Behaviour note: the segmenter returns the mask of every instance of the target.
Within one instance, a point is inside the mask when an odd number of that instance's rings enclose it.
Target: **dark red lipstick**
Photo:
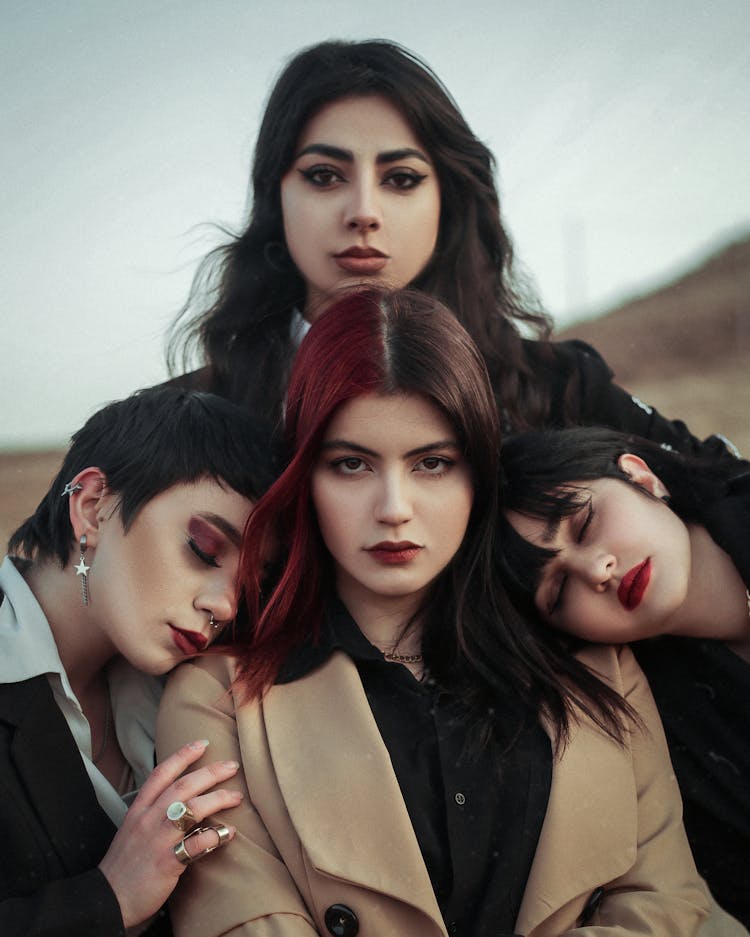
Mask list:
[[[205,636],[198,632],[190,631],[178,628],[173,625],[169,625],[172,629],[174,642],[182,653],[192,655],[200,652],[207,646],[208,640]]]
[[[650,580],[651,572],[651,562],[649,557],[642,563],[628,571],[622,579],[617,591],[618,598],[625,609],[629,611],[634,609],[640,604]]]
[[[416,557],[422,547],[409,541],[402,541],[396,542],[384,541],[367,548],[367,552],[381,563],[395,565],[407,563]]]
[[[374,274],[380,271],[386,264],[389,259],[388,255],[374,248],[354,246],[334,255],[335,260],[339,267],[347,272],[362,275]]]

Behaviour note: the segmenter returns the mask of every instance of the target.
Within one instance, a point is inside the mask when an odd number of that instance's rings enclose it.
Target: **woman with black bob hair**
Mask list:
[[[682,423],[665,420],[612,383],[610,370],[594,350],[580,342],[549,343],[550,322],[521,287],[514,271],[512,244],[501,219],[493,155],[475,135],[438,77],[415,55],[390,40],[326,41],[302,50],[290,60],[272,89],[258,135],[252,173],[252,205],[246,229],[205,258],[171,338],[169,358],[172,371],[186,367],[197,348],[206,366],[176,381],[220,393],[258,413],[278,419],[290,369],[300,336],[340,288],[358,285],[419,288],[447,305],[471,335],[486,360],[505,431],[586,423],[626,429],[690,451],[700,446]],[[726,455],[724,443],[714,437],[703,445],[713,454]]]
[[[169,934],[169,919],[158,913],[188,862],[232,839],[234,828],[203,818],[237,803],[236,795],[221,786],[237,767],[217,760],[194,769],[208,742],[191,740],[154,770],[154,729],[163,673],[217,641],[235,614],[239,540],[253,504],[271,482],[273,467],[266,428],[227,400],[204,393],[164,388],[144,391],[98,410],[74,436],[59,473],[33,515],[12,536],[0,572],[0,832],[7,861],[0,864],[0,931],[4,937],[119,937],[125,931]]]
[[[311,327],[294,362],[284,414],[289,464],[257,505],[244,537],[240,581],[249,611],[249,633],[219,653],[178,668],[167,686],[157,732],[159,751],[170,752],[196,730],[211,738],[214,752],[243,766],[232,782],[245,796],[229,816],[238,831],[231,849],[192,868],[170,904],[179,937],[328,934],[407,937],[559,937],[564,934],[696,935],[707,917],[708,901],[688,849],[663,735],[645,679],[627,648],[593,647],[578,657],[546,644],[517,617],[497,577],[499,422],[483,358],[454,315],[432,297],[407,291],[359,290],[335,302]],[[275,553],[279,566],[269,583],[266,563]]]
[[[750,928],[750,812],[746,801],[750,782],[750,574],[750,472],[743,462],[717,462],[683,455],[639,438],[594,427],[554,432],[521,434],[505,441],[502,454],[502,495],[506,517],[501,564],[506,584],[521,607],[573,638],[558,638],[562,645],[579,646],[580,641],[635,642],[633,649],[650,682],[665,728],[684,803],[685,825],[697,865],[720,904]]]

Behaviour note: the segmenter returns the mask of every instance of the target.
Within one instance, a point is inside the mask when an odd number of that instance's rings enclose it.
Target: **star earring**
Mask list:
[[[80,553],[79,564],[75,567],[76,575],[81,577],[82,603],[86,607],[89,603],[87,574],[91,567],[85,564],[85,556],[87,548],[87,538],[85,534],[81,536],[79,543]]]

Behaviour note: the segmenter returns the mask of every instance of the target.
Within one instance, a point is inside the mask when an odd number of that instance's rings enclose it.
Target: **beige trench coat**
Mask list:
[[[191,865],[182,878],[170,907],[177,937],[226,935],[264,937],[326,936],[325,913],[332,905],[342,905],[356,915],[359,937],[446,937],[446,931],[390,760],[366,699],[355,665],[338,651],[321,667],[297,682],[273,687],[262,702],[235,707],[229,686],[235,673],[231,657],[211,657],[181,666],[169,680],[157,727],[160,758],[192,738],[209,738],[206,760],[235,759],[243,765],[232,783],[244,791],[244,803],[220,817],[238,828],[237,837],[225,848]],[[564,934],[609,937],[686,937],[745,933],[706,923],[709,901],[694,866],[681,822],[681,802],[650,690],[629,649],[600,646],[585,650],[581,658],[629,701],[643,719],[644,731],[634,729],[625,745],[620,747],[582,717],[563,753],[555,759],[548,808],[515,929],[528,937],[559,937]],[[592,893],[601,886],[605,895],[588,926],[576,925]]]

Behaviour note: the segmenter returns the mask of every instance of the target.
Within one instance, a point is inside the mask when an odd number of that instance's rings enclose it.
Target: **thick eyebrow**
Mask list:
[[[345,449],[361,453],[376,458],[380,457],[378,453],[358,443],[343,439],[334,439],[323,443],[321,447],[322,451],[329,451],[337,449]],[[452,439],[446,439],[429,443],[406,452],[402,457],[409,458],[429,452],[448,448],[455,449],[459,449],[458,443]]]
[[[209,512],[198,512],[197,516],[207,521],[216,527],[237,547],[241,546],[242,535],[240,531],[232,524],[220,515]]]
[[[346,162],[354,162],[354,155],[352,151],[322,143],[314,143],[305,147],[296,155],[295,159],[310,154],[315,154]],[[400,161],[411,157],[419,159],[430,166],[430,161],[424,153],[414,148],[406,147],[380,153],[376,157],[376,164],[381,165]]]

